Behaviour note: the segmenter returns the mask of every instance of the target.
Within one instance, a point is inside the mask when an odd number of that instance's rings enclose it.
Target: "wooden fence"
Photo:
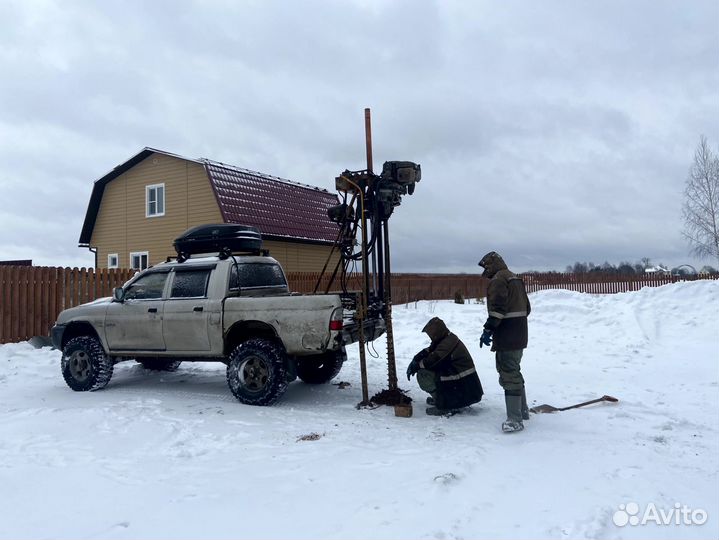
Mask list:
[[[644,287],[654,287],[681,281],[691,281],[701,279],[719,279],[718,275],[684,276],[658,275],[649,274],[643,275],[623,275],[595,272],[579,274],[561,273],[523,274],[523,278],[528,293],[549,289],[564,289],[593,294],[609,294],[633,291],[639,290]]]
[[[486,289],[489,282],[478,275],[462,274],[418,274],[398,273],[392,274],[391,283],[393,304],[401,304],[421,300],[449,299],[454,297],[456,291],[460,291],[465,298],[478,298],[486,296]],[[313,293],[320,273],[291,273],[287,276],[291,290],[304,293]],[[358,291],[362,289],[362,275],[358,273],[348,274],[346,289]],[[325,275],[317,292],[322,293],[327,289],[329,276]],[[341,290],[341,285],[337,279],[328,291],[333,292]]]
[[[110,296],[114,287],[121,285],[134,275],[135,271],[126,269],[90,269],[26,266],[0,266],[0,343],[23,341],[34,336],[47,336],[59,313],[64,309],[106,296]]]
[[[33,336],[47,336],[60,311],[98,298],[110,296],[114,287],[121,285],[134,275],[135,271],[126,269],[90,269],[26,266],[0,266],[0,343],[23,341]],[[468,299],[486,297],[487,280],[475,274],[392,274],[392,296],[394,305],[421,300],[451,299],[458,290]],[[694,277],[681,278],[669,276],[621,276],[596,273],[578,274],[549,274],[523,274],[528,292],[558,288],[593,293],[613,293],[637,290],[646,286],[657,286],[682,280],[698,279]],[[291,273],[287,276],[291,290],[304,293],[313,293],[319,273]],[[361,274],[350,274],[346,283],[348,291],[362,289]],[[324,276],[318,292],[324,292],[330,276]],[[341,285],[337,280],[330,289],[330,293],[340,290]],[[701,278],[715,279],[719,276],[701,276]]]

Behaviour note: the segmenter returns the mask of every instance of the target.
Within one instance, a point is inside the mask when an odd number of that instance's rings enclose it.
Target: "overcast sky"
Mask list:
[[[394,271],[478,271],[478,259],[490,249],[502,253],[512,269],[563,269],[574,261],[613,262],[647,257],[671,265],[712,263],[691,258],[681,234],[681,204],[685,178],[701,133],[719,147],[719,1],[546,1],[504,2],[452,1],[144,1],[61,2],[1,0],[0,15],[0,260],[21,258],[48,265],[93,265],[93,255],[77,245],[93,182],[147,145],[194,158],[205,157],[334,190],[334,177],[343,170],[365,168],[363,107],[372,108],[375,168],[388,159],[420,162],[424,176],[414,195],[405,199],[390,221]]]

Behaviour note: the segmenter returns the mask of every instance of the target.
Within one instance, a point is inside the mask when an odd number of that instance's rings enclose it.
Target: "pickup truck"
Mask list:
[[[218,361],[227,364],[226,377],[230,390],[240,402],[253,405],[270,405],[280,398],[290,382],[298,378],[312,384],[326,383],[338,374],[346,358],[345,345],[357,340],[358,328],[338,294],[302,295],[290,293],[282,267],[270,256],[205,257],[162,263],[139,273],[122,287],[114,289],[112,296],[62,311],[52,331],[53,346],[62,351],[61,372],[69,387],[78,392],[105,388],[112,376],[114,363],[134,359],[148,369],[173,371],[184,361]],[[364,327],[368,339],[374,339],[384,331],[383,321],[377,320]]]

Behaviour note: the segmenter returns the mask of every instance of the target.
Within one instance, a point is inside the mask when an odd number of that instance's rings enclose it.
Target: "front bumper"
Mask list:
[[[62,338],[67,325],[62,324],[57,324],[52,327],[51,332],[51,337],[53,348],[60,350],[62,349]]]

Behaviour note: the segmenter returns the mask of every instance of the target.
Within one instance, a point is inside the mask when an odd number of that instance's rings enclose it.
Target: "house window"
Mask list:
[[[146,217],[153,217],[164,216],[165,212],[165,184],[157,184],[146,186]]]
[[[108,254],[107,263],[107,267],[110,268],[118,268],[119,266],[119,258],[118,254]]]
[[[138,270],[145,270],[148,266],[148,262],[149,252],[131,252],[130,255],[131,268]]]

